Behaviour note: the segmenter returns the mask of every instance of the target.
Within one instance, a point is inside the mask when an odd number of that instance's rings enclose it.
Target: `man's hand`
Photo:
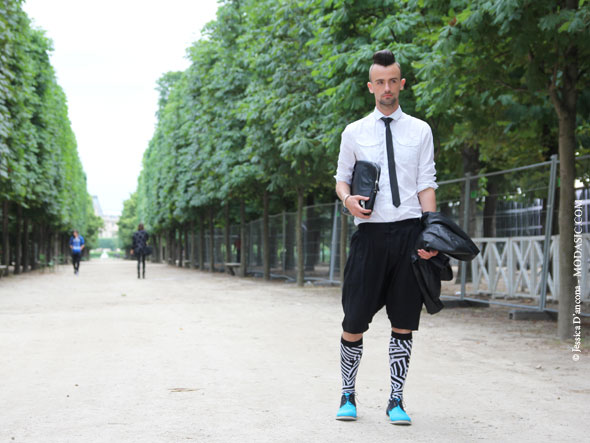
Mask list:
[[[363,219],[369,219],[372,211],[361,207],[359,202],[364,200],[365,201],[369,200],[369,197],[366,197],[358,195],[350,195],[346,200],[346,206],[350,213],[354,216]]]
[[[134,255],[134,251],[132,248],[130,251],[131,256],[132,255]]]
[[[427,260],[437,255],[438,253],[438,251],[434,250],[429,251],[422,249],[418,249],[417,251],[420,258],[426,260]]]

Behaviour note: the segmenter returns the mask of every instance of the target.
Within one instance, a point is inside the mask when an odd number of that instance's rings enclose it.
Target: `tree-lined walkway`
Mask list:
[[[282,283],[269,283],[159,265],[148,266],[146,280],[135,279],[135,262],[96,261],[82,263],[80,276],[75,277],[70,267],[60,267],[56,273],[14,276],[0,281],[0,411],[0,441],[26,442],[261,442],[510,441],[564,441],[584,433],[586,426],[580,415],[590,407],[589,353],[574,363],[566,346],[552,339],[555,327],[548,323],[513,323],[491,310],[446,310],[434,317],[424,314],[420,332],[416,334],[411,370],[406,389],[407,406],[415,423],[410,429],[388,425],[384,410],[388,394],[387,318],[379,314],[365,340],[365,351],[358,378],[360,420],[353,424],[334,421],[340,394],[338,341],[341,317],[338,288],[300,288]]]

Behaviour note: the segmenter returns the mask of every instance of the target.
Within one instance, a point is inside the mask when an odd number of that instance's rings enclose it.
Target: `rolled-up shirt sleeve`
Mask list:
[[[436,172],[434,158],[434,154],[433,137],[432,132],[429,126],[426,123],[422,132],[418,170],[417,183],[417,191],[418,193],[428,188],[438,189],[436,182]]]
[[[334,177],[337,182],[342,181],[351,184],[354,167],[356,160],[351,134],[348,127],[343,132],[341,138],[341,142],[336,175]]]

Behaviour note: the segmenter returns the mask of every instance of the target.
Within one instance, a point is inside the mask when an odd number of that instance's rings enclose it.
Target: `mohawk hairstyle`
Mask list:
[[[379,65],[386,67],[391,65],[396,62],[394,54],[389,50],[382,50],[374,53],[373,56],[373,63]]]
[[[377,51],[373,55],[373,63],[369,70],[369,81],[371,81],[371,72],[374,65],[378,65],[382,66],[387,67],[394,64],[399,67],[400,73],[400,79],[402,75],[401,65],[396,61],[395,56],[391,51],[386,49],[386,50]]]

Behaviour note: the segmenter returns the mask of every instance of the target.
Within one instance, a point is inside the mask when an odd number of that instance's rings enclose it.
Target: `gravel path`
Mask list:
[[[395,442],[554,441],[583,440],[589,427],[583,417],[590,411],[590,356],[586,349],[577,363],[572,360],[568,344],[554,340],[555,323],[508,321],[506,312],[497,308],[445,310],[436,316],[423,315],[420,332],[415,333],[413,354],[405,393],[407,409],[415,423],[410,427],[390,426],[384,413],[389,389],[387,354],[389,324],[383,312],[377,316],[365,338],[365,352],[357,380],[359,421],[342,423],[334,420],[340,397],[339,344],[341,313],[338,288],[298,288],[289,284],[248,279],[148,264],[147,280],[136,280],[134,262],[96,260],[82,263],[80,275],[76,278],[68,266],[42,275],[35,273],[0,280],[0,442],[327,442]]]

